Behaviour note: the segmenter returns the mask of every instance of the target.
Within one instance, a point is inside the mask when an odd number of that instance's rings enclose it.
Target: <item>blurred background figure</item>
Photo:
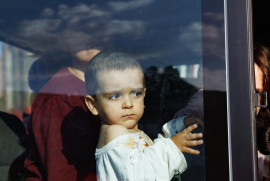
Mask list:
[[[24,160],[26,153],[26,149],[27,145],[25,128],[24,127],[20,119],[14,115],[10,114],[0,111],[0,137],[5,139],[0,139],[0,180],[2,181],[13,180],[20,181],[25,179],[25,171],[23,165]]]
[[[266,108],[257,107],[257,136],[258,158],[258,180],[261,181],[264,179],[269,180],[270,177],[269,172],[269,159],[264,156],[270,154],[270,138],[269,140],[270,132],[270,107],[269,103],[270,87],[270,53],[269,48],[261,45],[254,45],[254,59],[255,79],[256,91],[257,93],[261,93],[266,92],[268,95],[268,104]],[[263,170],[268,170],[268,173],[266,174],[263,173]],[[265,164],[268,166],[264,166],[264,158],[266,162]]]
[[[204,114],[203,93],[203,89],[199,89],[198,91],[193,94],[187,103],[185,107],[179,110],[174,114],[173,118],[176,119],[180,117],[185,117],[183,120],[185,127],[187,127],[195,122],[199,123],[198,129],[194,130],[194,132],[203,133],[204,135]],[[197,146],[194,148],[200,151],[200,155],[196,155],[184,154],[188,164],[188,169],[182,174],[181,175],[181,181],[204,181],[205,179],[205,144]]]
[[[25,161],[25,167],[28,171],[27,180],[48,180],[52,181],[57,180],[76,180],[84,177],[90,173],[95,173],[95,162],[94,155],[90,151],[96,147],[96,139],[94,138],[98,131],[94,124],[90,126],[87,122],[91,116],[84,103],[84,98],[86,94],[86,90],[84,80],[84,68],[93,57],[101,51],[97,49],[89,49],[87,50],[81,50],[77,52],[71,52],[71,56],[65,60],[71,63],[64,67],[54,74],[49,80],[44,76],[41,80],[47,83],[43,85],[36,84],[38,88],[42,87],[33,102],[31,119],[28,124],[29,146],[29,153]],[[74,142],[74,137],[78,136],[78,132],[81,139]],[[78,152],[74,153],[70,148],[76,148]],[[85,150],[88,150],[87,155],[85,155]],[[84,144],[86,139],[88,144]]]

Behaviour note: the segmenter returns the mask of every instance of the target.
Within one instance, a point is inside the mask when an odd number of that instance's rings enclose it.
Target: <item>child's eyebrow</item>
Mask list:
[[[140,87],[136,88],[129,88],[132,90],[143,90],[145,88],[143,87]]]
[[[110,95],[116,93],[120,93],[125,91],[125,89],[117,89],[119,90],[114,90],[106,92],[100,93],[105,96],[107,95]],[[138,88],[127,88],[130,90],[143,91],[145,88],[144,87],[140,88],[142,87]]]
[[[99,94],[102,95],[104,97],[110,97],[112,94],[119,93],[121,94],[121,90],[112,90],[114,91],[102,92]]]
[[[119,91],[115,91],[105,92],[101,93],[102,95],[106,97],[107,96],[109,96],[116,93],[121,93],[121,91],[117,90]]]

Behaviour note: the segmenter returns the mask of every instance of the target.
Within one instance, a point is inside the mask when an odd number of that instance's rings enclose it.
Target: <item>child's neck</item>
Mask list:
[[[138,125],[137,125],[133,128],[127,128],[121,125],[113,125],[101,123],[101,130],[106,130],[110,127],[113,126],[117,126],[121,127],[125,129],[127,133],[135,133],[140,131],[142,131],[138,129]]]

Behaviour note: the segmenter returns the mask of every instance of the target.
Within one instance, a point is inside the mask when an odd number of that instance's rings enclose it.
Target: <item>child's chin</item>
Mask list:
[[[124,126],[128,129],[137,129],[138,127],[138,122],[136,121],[137,122],[133,121],[129,121],[134,123],[127,124]]]

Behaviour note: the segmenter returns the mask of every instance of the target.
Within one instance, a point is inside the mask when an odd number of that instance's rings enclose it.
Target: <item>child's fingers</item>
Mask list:
[[[203,144],[203,140],[195,140],[191,141],[187,141],[186,144],[187,147],[193,146],[197,146]]]
[[[198,155],[200,154],[200,151],[196,150],[186,147],[184,148],[183,148],[182,152],[191,154]]]
[[[189,133],[193,131],[193,130],[197,128],[197,125],[195,124],[192,125],[183,130],[184,133]]]
[[[200,138],[204,137],[203,136],[203,134],[201,133],[192,133],[194,134],[189,134],[186,136],[186,140],[192,140]]]

